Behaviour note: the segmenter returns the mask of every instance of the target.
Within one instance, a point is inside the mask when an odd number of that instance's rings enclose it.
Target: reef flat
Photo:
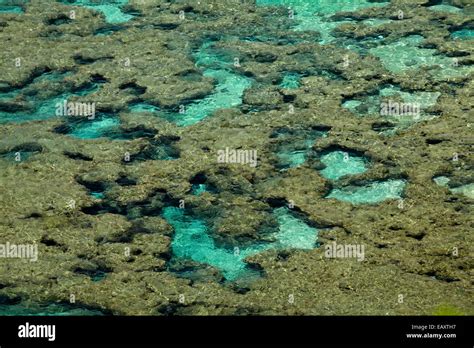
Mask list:
[[[472,299],[473,198],[474,8],[470,0],[449,0],[335,1],[269,0],[124,0],[106,1],[0,0],[0,244],[37,245],[37,259],[0,257],[0,314],[48,315],[385,315],[474,314]],[[364,260],[325,253],[332,244],[364,247]],[[78,107],[94,104],[94,113],[68,112],[67,102]],[[226,161],[218,161],[219,151],[226,151]]]

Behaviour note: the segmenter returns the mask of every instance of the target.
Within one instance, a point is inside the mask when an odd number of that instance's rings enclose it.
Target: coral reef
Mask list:
[[[38,260],[0,258],[0,304],[23,313],[30,304],[53,305],[52,309],[33,313],[63,313],[62,304],[85,314],[168,315],[366,315],[473,314],[472,294],[473,198],[473,80],[472,1],[447,0],[442,8],[428,0],[363,1],[363,6],[336,8],[327,4],[311,23],[312,8],[298,6],[302,1],[179,0],[113,1],[105,8],[88,1],[29,0],[0,6],[0,203],[0,243],[37,244]],[[56,115],[55,104],[63,100],[79,103],[95,103],[97,112],[94,118]],[[379,104],[386,101],[420,103],[421,117],[380,115]],[[325,244],[365,245],[365,260],[325,257]],[[256,151],[258,164],[217,162],[219,150]],[[288,14],[288,5],[296,12],[294,17]]]

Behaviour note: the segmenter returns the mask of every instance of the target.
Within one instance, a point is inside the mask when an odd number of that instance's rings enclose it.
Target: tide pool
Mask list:
[[[334,151],[321,156],[321,162],[326,165],[326,168],[320,171],[323,177],[333,180],[337,180],[342,177],[348,175],[353,175],[357,174],[364,173],[367,169],[366,161],[361,157],[353,155],[347,152],[341,151]]]
[[[463,30],[459,30],[452,33],[451,36],[453,39],[464,40],[470,40],[474,39],[474,29],[461,29]]]
[[[463,185],[456,187],[450,187],[449,184],[451,180],[451,179],[445,176],[439,176],[434,178],[433,179],[433,180],[436,184],[440,186],[447,187],[452,193],[461,194],[462,194],[469,198],[474,199],[474,183]]]
[[[359,0],[357,1],[349,0],[264,0],[257,0],[257,5],[262,6],[283,6],[288,8],[288,15],[291,16],[293,10],[295,24],[294,29],[299,31],[310,30],[319,32],[321,35],[320,43],[325,44],[330,43],[336,39],[330,34],[335,28],[341,24],[349,22],[350,21],[331,21],[330,16],[342,11],[354,11],[365,8],[380,6],[386,6],[385,2],[371,2],[368,0]]]
[[[62,0],[61,2],[66,4],[78,6],[82,6],[93,10],[100,11],[105,17],[106,22],[111,23],[122,23],[131,20],[134,16],[129,14],[123,13],[121,9],[122,6],[128,3],[128,0],[111,0],[105,1],[83,0]]]
[[[275,133],[275,137],[279,140],[277,148],[277,155],[278,161],[277,166],[283,169],[294,168],[299,166],[305,163],[313,145],[317,139],[327,136],[327,132],[315,130],[285,129],[280,132]]]
[[[208,228],[203,220],[187,215],[184,210],[174,207],[166,207],[163,212],[163,216],[174,229],[174,236],[171,246],[174,257],[191,260],[213,266],[221,270],[225,278],[230,281],[242,277],[255,275],[255,271],[250,270],[244,260],[249,256],[271,249],[311,249],[316,247],[317,235],[317,230],[294,216],[284,207],[275,209],[274,215],[279,225],[278,231],[273,234],[274,242],[259,243],[243,248],[228,249],[216,246]]]
[[[362,204],[375,204],[390,199],[401,199],[406,184],[406,180],[399,180],[391,179],[391,180],[375,182],[369,184],[365,186],[349,186],[339,189],[333,189],[326,198],[334,198],[338,200],[349,202],[355,205]]]

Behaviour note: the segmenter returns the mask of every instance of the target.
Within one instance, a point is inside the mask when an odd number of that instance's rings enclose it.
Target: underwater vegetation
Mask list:
[[[473,5],[467,0],[385,0],[209,0],[205,1],[119,0],[0,0],[0,138],[0,246],[26,246],[21,254],[0,257],[0,315],[471,315],[474,309],[468,294],[472,291],[471,264],[474,167],[472,128],[473,54]]]

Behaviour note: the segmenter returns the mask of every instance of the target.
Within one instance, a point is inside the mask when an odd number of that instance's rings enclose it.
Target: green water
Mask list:
[[[105,196],[103,192],[90,192],[90,195],[95,198],[98,199],[103,199]]]
[[[24,13],[24,8],[20,5],[24,5],[28,4],[29,0],[0,0],[0,14],[4,13],[8,13],[19,14]]]
[[[172,120],[173,118],[178,126],[189,126],[199,122],[219,109],[230,108],[240,105],[242,102],[242,97],[244,90],[248,88],[251,84],[249,79],[225,70],[219,70],[207,69],[203,74],[204,76],[214,78],[217,82],[214,92],[210,95],[200,100],[187,105],[183,114],[175,113],[169,116]]]

